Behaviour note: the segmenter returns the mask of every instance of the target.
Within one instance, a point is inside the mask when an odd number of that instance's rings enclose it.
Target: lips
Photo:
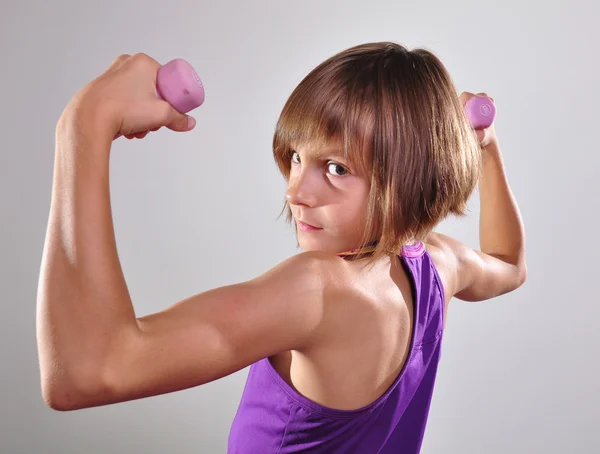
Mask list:
[[[296,219],[297,226],[300,230],[307,231],[315,231],[322,230],[322,228],[321,227],[317,227],[303,222],[298,219]]]
[[[310,227],[318,229],[322,227],[318,227],[303,221],[299,220],[298,221],[304,224],[309,226]]]

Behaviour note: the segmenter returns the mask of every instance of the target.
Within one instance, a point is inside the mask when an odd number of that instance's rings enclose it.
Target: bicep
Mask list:
[[[137,319],[137,326],[130,329],[120,342],[121,348],[114,352],[103,371],[104,388],[89,403],[102,404],[119,402],[172,392],[208,383],[231,374],[261,359],[283,351],[298,348],[310,340],[322,317],[321,299],[323,282],[321,262],[308,253],[291,257],[272,269],[252,280],[209,290],[189,297],[160,312]]]
[[[526,272],[523,268],[504,260],[499,257],[476,250],[461,242],[446,235],[435,233],[437,240],[438,246],[444,249],[450,265],[453,282],[453,296],[458,299],[469,302],[484,301],[510,292],[520,287],[525,282]]]

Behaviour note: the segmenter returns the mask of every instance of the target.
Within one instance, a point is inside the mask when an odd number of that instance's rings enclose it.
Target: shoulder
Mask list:
[[[317,312],[321,312],[325,303],[338,291],[343,291],[348,288],[349,282],[347,268],[344,260],[334,254],[321,251],[309,251],[290,256],[251,281],[262,288],[269,289],[273,297],[284,297],[288,304],[291,300],[296,300],[306,307],[315,307]]]
[[[297,267],[314,271],[314,272],[318,271],[326,276],[333,273],[343,272],[347,267],[347,262],[340,257],[330,252],[320,251],[307,251],[292,256],[281,263],[286,263],[293,267]]]
[[[277,273],[281,276],[285,274],[294,284],[294,288],[303,288],[307,297],[316,302],[320,306],[327,304],[331,305],[332,301],[345,300],[353,291],[354,285],[357,276],[350,263],[330,252],[318,251],[308,251],[294,255],[275,267],[271,271],[281,267],[281,271]]]
[[[351,288],[351,282],[348,278],[347,268],[344,260],[334,254],[321,251],[307,251],[289,257],[254,280],[261,287],[268,290],[268,295],[265,294],[265,299],[276,301],[285,308],[284,312],[291,314],[297,312],[303,314],[295,318],[307,320],[302,323],[309,327],[306,331],[306,336],[294,346],[295,350],[308,351],[321,342],[327,335],[330,320],[335,317],[332,308],[337,306],[332,302],[342,300]],[[299,325],[298,320],[293,323]]]
[[[346,261],[336,255],[329,252],[319,251],[306,251],[290,257],[275,267],[276,268],[281,267],[289,273],[291,277],[302,280],[304,284],[317,291],[324,293],[336,289],[342,289],[347,288],[350,274],[348,266]]]
[[[317,282],[324,284],[328,283],[331,278],[335,277],[345,269],[344,264],[344,260],[333,254],[321,251],[309,251],[293,255],[284,260],[271,269],[265,274],[274,272],[278,274],[285,273],[304,279],[311,279]]]

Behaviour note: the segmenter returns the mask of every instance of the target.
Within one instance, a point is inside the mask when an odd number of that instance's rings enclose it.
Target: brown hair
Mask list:
[[[440,60],[430,51],[420,48],[409,51],[404,46],[391,42],[376,42],[355,46],[332,56],[312,70],[293,91],[283,108],[277,123],[273,141],[274,158],[284,177],[289,181],[293,143],[329,144],[335,141],[343,146],[344,157],[355,165],[371,182],[365,232],[357,253],[349,260],[358,260],[373,252],[368,262],[373,264],[389,252],[399,254],[402,245],[413,239],[421,241],[449,214],[461,217],[466,216],[468,200],[478,182],[481,169],[481,150],[477,139],[465,115],[452,79]],[[291,223],[293,216],[288,200],[284,200],[282,212],[287,209],[287,222]],[[376,247],[364,248],[376,239]]]

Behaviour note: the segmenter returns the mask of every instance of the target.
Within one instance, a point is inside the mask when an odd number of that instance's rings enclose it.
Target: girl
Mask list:
[[[389,41],[356,46],[333,56],[310,72],[290,96],[281,113],[273,139],[273,155],[289,186],[284,201],[288,223],[294,218],[298,246],[304,250],[252,280],[202,292],[149,316],[136,317],[118,259],[111,216],[108,177],[110,148],[114,136],[141,137],[164,126],[176,131],[189,131],[195,124],[156,96],[157,62],[145,54],[122,55],[100,76],[85,86],[68,104],[57,124],[53,193],[38,290],[37,323],[42,396],[49,407],[63,411],[103,405],[167,393],[208,383],[250,366],[247,382],[229,437],[229,453],[419,453],[435,382],[449,300],[454,297],[467,301],[482,301],[517,289],[526,279],[523,225],[504,173],[499,143],[493,127],[474,133],[462,110],[471,93],[458,95],[450,76],[438,58],[425,49],[411,50]],[[481,193],[480,252],[432,229],[449,215],[465,216],[467,202],[477,183]]]

